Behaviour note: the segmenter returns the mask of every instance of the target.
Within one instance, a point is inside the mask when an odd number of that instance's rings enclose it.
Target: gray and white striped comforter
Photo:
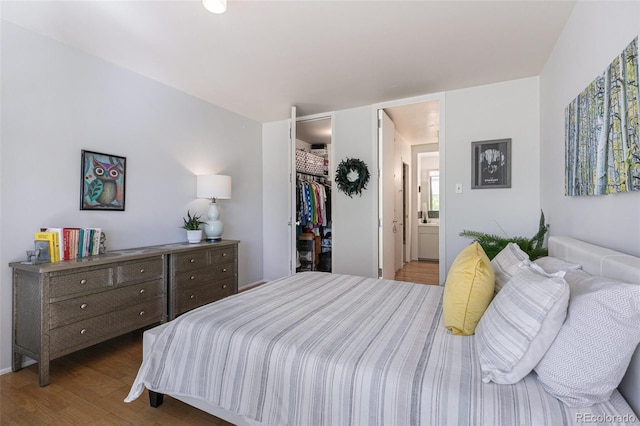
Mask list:
[[[568,408],[543,390],[532,373],[516,385],[483,384],[473,338],[448,334],[443,325],[441,315],[442,287],[431,286],[342,275],[308,272],[275,281],[195,310],[176,319],[163,331],[145,358],[126,401],[135,400],[146,388],[167,394],[198,398],[257,422],[272,425],[519,425],[555,425],[575,423],[592,414],[610,420],[617,415],[628,415],[633,412],[616,390],[610,402],[583,409]]]

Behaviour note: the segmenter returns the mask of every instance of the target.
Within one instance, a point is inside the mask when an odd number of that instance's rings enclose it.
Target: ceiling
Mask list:
[[[438,143],[439,139],[440,109],[439,100],[428,101],[387,108],[384,109],[394,123],[395,128],[405,139],[408,144],[412,145],[430,143]]]
[[[304,141],[310,144],[331,144],[332,128],[331,118],[321,118],[319,119],[297,121],[296,130],[296,139]]]
[[[446,0],[379,1],[361,0],[326,1],[322,0],[255,1],[229,0],[227,12],[218,16],[207,12],[198,0],[157,1],[12,1],[2,0],[0,12],[3,19],[81,50],[259,122],[269,122],[289,118],[291,106],[296,105],[299,117],[421,95],[538,75],[574,7],[575,0],[524,1]]]
[[[438,143],[439,133],[440,111],[439,101],[433,100],[392,107],[384,108],[394,124],[396,130],[404,137],[408,144],[412,145],[430,143]],[[298,121],[296,128],[296,138],[312,144],[331,144],[331,118],[319,118]]]

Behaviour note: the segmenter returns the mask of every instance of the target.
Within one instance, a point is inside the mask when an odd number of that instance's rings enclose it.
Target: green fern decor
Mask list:
[[[549,225],[545,223],[544,213],[541,211],[538,231],[533,237],[529,239],[522,237],[502,237],[495,235],[474,231],[465,230],[459,234],[462,236],[472,238],[479,243],[489,258],[492,259],[511,242],[517,244],[523,251],[529,255],[530,260],[534,260],[540,257],[547,256],[549,251],[543,245],[545,236],[549,229]]]

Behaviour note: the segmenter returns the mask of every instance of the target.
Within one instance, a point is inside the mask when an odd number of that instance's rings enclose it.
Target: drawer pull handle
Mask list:
[[[82,329],[80,332],[81,336],[82,335],[86,334],[87,330],[86,329]]]
[[[225,285],[222,286],[223,289],[226,289],[227,287],[226,283]]]
[[[196,260],[192,258],[191,260],[190,258],[190,263],[194,263],[195,261]]]
[[[87,283],[87,280],[85,279],[81,279],[80,281],[80,285],[81,284],[83,285]]]
[[[227,270],[228,269],[224,268],[223,267],[222,272],[227,272]]]
[[[192,294],[190,297],[190,299],[194,299],[195,297],[196,296]]]
[[[81,304],[80,309],[84,310],[85,309],[86,309],[88,305],[86,303],[82,303],[84,304]]]
[[[140,273],[144,273],[145,271],[144,267],[143,269],[142,267],[140,270]]]
[[[145,312],[143,309],[141,312],[140,310],[139,316],[143,316]]]
[[[190,280],[194,280],[195,278],[196,277],[192,275],[191,277],[190,275]]]
[[[139,294],[141,294],[145,293],[145,289],[141,289],[139,292]]]
[[[227,255],[227,253],[222,253],[222,257],[226,257]]]

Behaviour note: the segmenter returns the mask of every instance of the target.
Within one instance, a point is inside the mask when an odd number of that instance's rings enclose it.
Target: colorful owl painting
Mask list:
[[[124,210],[125,178],[125,170],[126,158],[112,155],[93,152],[82,150],[82,189],[81,210]]]

